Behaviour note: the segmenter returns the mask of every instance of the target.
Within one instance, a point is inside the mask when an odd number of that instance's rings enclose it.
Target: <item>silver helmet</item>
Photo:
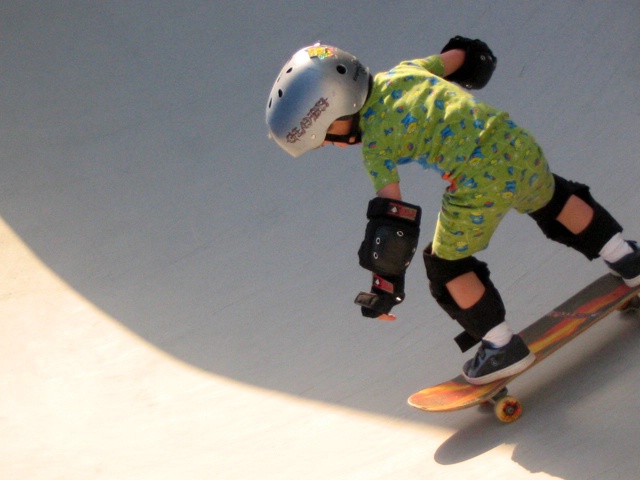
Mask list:
[[[361,109],[367,98],[369,86],[369,71],[351,54],[332,46],[316,44],[299,50],[284,66],[275,82],[270,94],[266,110],[266,120],[271,136],[279,146],[295,157],[320,146],[324,140],[327,130],[333,121],[341,117],[354,114]]]

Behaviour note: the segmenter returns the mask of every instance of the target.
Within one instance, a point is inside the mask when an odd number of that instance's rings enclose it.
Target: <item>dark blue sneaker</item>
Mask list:
[[[536,359],[535,354],[532,353],[519,335],[514,335],[508,344],[502,347],[498,348],[492,344],[483,340],[480,347],[474,358],[466,362],[463,368],[463,375],[468,382],[475,385],[480,385],[488,383],[520,373],[529,367]]]
[[[633,287],[640,285],[640,250],[635,242],[631,241],[627,241],[633,250],[633,252],[628,254],[616,262],[611,263],[609,262],[605,262],[613,273],[623,278],[625,282],[628,286]]]

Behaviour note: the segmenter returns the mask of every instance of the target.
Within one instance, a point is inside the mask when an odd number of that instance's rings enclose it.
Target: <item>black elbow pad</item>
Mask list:
[[[441,53],[451,50],[460,49],[465,51],[465,59],[463,65],[457,70],[445,78],[462,86],[468,89],[481,89],[489,82],[497,65],[497,59],[486,43],[478,39],[473,40],[460,36],[456,36],[449,41],[442,50]]]

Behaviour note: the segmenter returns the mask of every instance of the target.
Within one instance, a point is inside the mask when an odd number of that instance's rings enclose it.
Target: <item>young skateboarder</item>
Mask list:
[[[440,54],[401,63],[373,77],[356,57],[338,48],[320,44],[301,49],[285,64],[271,91],[265,115],[270,134],[277,144],[294,157],[330,143],[337,146],[361,145],[364,164],[377,196],[369,202],[367,216],[369,221],[359,253],[360,265],[374,273],[371,293],[361,293],[356,300],[366,317],[394,319],[390,309],[404,300],[404,274],[416,250],[420,228],[421,208],[402,200],[398,167],[413,162],[436,172],[449,184],[444,192],[433,239],[423,253],[431,293],[440,306],[465,329],[455,340],[464,352],[480,342],[476,356],[465,363],[462,370],[469,383],[482,384],[521,372],[533,362],[534,356],[507,323],[504,305],[485,264],[474,256],[486,247],[504,215],[512,208],[533,218],[547,237],[577,250],[591,260],[601,256],[611,270],[631,285],[640,284],[640,249],[621,237],[622,227],[592,196],[588,187],[552,174],[542,150],[530,133],[512,121],[507,113],[476,99],[466,90],[483,88],[489,82],[498,61],[484,42],[458,36],[450,40]]]

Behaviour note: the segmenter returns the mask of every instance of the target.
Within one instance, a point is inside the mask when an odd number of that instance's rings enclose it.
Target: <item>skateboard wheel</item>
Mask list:
[[[522,413],[522,406],[519,400],[510,396],[505,396],[496,400],[494,408],[494,411],[497,417],[501,422],[510,423],[516,421]]]

